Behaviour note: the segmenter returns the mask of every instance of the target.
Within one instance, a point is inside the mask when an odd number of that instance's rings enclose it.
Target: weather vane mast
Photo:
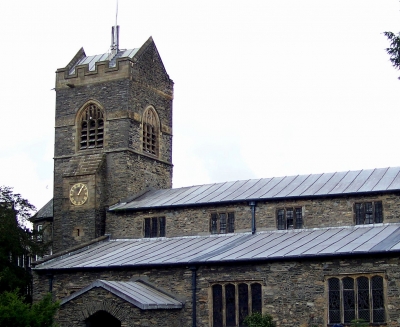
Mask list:
[[[115,26],[112,27],[112,32],[111,47],[111,55],[115,55],[118,53],[119,49],[119,25],[117,24],[118,10],[118,0],[116,0],[116,11]]]

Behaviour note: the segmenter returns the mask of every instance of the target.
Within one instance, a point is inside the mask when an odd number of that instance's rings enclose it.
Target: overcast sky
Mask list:
[[[119,0],[120,48],[138,48],[152,35],[168,72],[175,83],[173,160],[174,164],[174,187],[244,179],[375,168],[400,165],[399,139],[400,73],[393,68],[385,51],[388,42],[381,32],[387,31],[400,32],[400,3],[396,0],[245,0],[205,0],[201,1],[181,0]],[[55,70],[66,66],[82,45],[88,56],[107,52],[110,44],[111,27],[115,21],[115,0],[14,0],[0,2],[1,82],[0,185],[9,185],[39,208],[51,199],[53,190],[53,148],[54,144]]]

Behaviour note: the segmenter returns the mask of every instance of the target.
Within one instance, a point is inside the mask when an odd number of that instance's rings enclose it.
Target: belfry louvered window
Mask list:
[[[328,279],[329,315],[329,324],[340,323],[349,323],[355,319],[362,319],[367,322],[376,323],[383,323],[385,320],[384,297],[383,276],[362,276],[355,278],[347,276],[343,278],[332,278]]]
[[[80,131],[80,150],[87,149],[102,148],[104,141],[104,113],[99,107],[94,104],[89,104],[84,110],[81,116]]]
[[[262,312],[262,284],[255,282],[228,282],[224,283],[219,283],[212,286],[212,327],[239,326],[244,326],[244,320],[246,316],[254,312]]]
[[[153,108],[148,108],[145,112],[143,118],[143,136],[142,141],[143,152],[153,155],[158,155],[158,136],[159,132],[158,127],[158,122],[157,118],[156,113]]]

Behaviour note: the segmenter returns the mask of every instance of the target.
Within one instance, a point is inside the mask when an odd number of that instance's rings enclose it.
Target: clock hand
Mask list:
[[[84,186],[85,185],[82,185],[77,195],[79,196]]]

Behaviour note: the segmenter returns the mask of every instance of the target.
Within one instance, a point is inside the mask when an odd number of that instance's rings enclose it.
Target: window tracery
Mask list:
[[[91,103],[86,106],[81,115],[80,124],[80,128],[79,149],[82,150],[86,149],[103,148],[104,140],[104,114],[101,108],[100,108],[95,104]]]

